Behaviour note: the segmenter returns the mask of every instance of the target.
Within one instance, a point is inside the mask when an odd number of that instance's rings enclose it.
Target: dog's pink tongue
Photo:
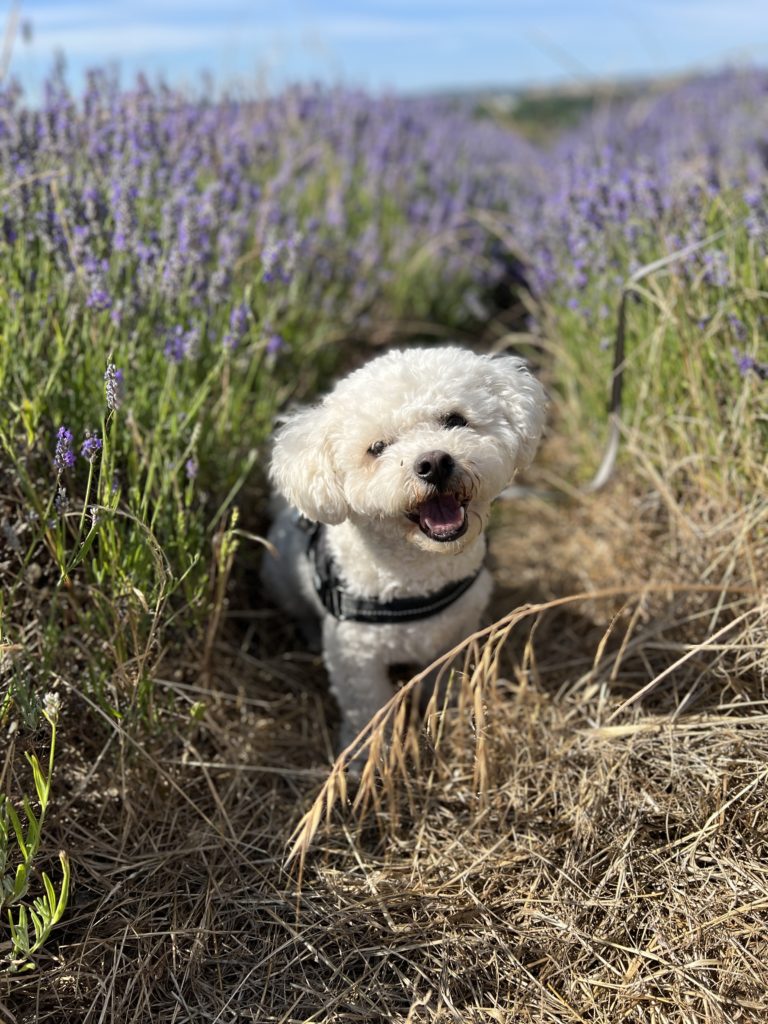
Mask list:
[[[464,519],[464,511],[455,496],[448,494],[444,495],[438,495],[425,502],[419,509],[420,524],[434,534],[439,535],[453,533],[462,526]]]

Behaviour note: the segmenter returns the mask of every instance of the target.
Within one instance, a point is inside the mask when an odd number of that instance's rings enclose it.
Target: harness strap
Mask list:
[[[320,523],[313,523],[303,517],[299,519],[299,526],[307,532],[307,554],[313,564],[315,589],[323,605],[329,613],[339,620],[383,624],[388,623],[418,621],[438,613],[448,607],[470,588],[480,573],[482,566],[472,575],[448,584],[439,590],[425,595],[397,598],[386,602],[370,598],[360,598],[348,593],[343,580],[336,570],[335,562],[327,547],[324,525]]]

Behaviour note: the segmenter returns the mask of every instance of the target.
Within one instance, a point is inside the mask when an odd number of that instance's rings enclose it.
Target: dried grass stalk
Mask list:
[[[301,878],[308,853],[320,828],[330,824],[333,810],[340,805],[350,767],[359,776],[351,813],[360,820],[372,806],[380,813],[394,813],[400,788],[408,783],[414,752],[419,750],[413,719],[408,717],[408,703],[426,678],[444,678],[458,658],[463,658],[463,671],[452,675],[459,692],[455,729],[472,729],[474,749],[474,789],[480,811],[493,781],[488,754],[488,703],[493,700],[502,651],[513,630],[526,620],[533,620],[531,635],[544,614],[588,602],[633,598],[639,607],[649,595],[738,594],[743,599],[758,596],[754,590],[743,587],[725,588],[712,585],[678,584],[672,582],[607,588],[520,607],[485,628],[479,630],[411,678],[374,717],[347,748],[338,756],[320,792],[289,838],[286,866],[297,863]],[[760,604],[750,607],[697,644],[618,707],[610,717],[609,722],[651,692],[674,671],[701,652],[710,649],[728,633],[766,615],[765,605]],[[419,727],[428,737],[435,751],[439,751],[447,726],[445,695],[438,686]],[[617,621],[615,617],[596,650],[592,675],[605,654],[605,647]],[[614,675],[630,643],[625,635],[615,660],[610,662]],[[530,638],[524,655],[529,669],[534,659]],[[636,624],[633,616],[626,634],[630,633]]]

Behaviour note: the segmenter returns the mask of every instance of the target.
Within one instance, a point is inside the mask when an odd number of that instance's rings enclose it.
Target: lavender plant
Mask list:
[[[240,487],[244,455],[262,443],[275,409],[292,391],[312,385],[311,354],[322,351],[326,367],[334,356],[329,340],[360,329],[375,316],[437,317],[459,325],[471,320],[469,294],[493,285],[505,272],[504,263],[470,213],[471,203],[482,203],[490,166],[518,153],[521,164],[533,154],[522,141],[438,102],[370,98],[360,93],[295,88],[265,103],[193,101],[142,80],[122,90],[114,76],[94,71],[82,100],[76,101],[57,67],[39,109],[29,108],[13,84],[0,93],[0,177],[9,184],[3,208],[3,253],[8,301],[0,309],[4,346],[1,369],[11,402],[0,421],[5,452],[15,462],[19,500],[40,517],[29,551],[49,549],[59,569],[58,595],[65,602],[74,571],[117,599],[101,608],[98,633],[127,638],[126,660],[155,628],[144,611],[179,591],[190,622],[203,616],[208,593],[204,558],[211,515],[228,515],[216,502]],[[54,433],[53,480],[44,481],[45,446]],[[20,569],[10,589],[23,583]],[[410,260],[413,271],[397,273]]]

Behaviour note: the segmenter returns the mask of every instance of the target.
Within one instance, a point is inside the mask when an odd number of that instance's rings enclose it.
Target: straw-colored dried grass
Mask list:
[[[356,783],[337,765],[327,781],[333,713],[318,660],[267,637],[276,621],[256,612],[249,633],[216,649],[213,676],[195,683],[192,665],[159,685],[174,697],[149,740],[104,717],[102,734],[88,739],[77,732],[81,697],[69,695],[53,827],[74,865],[74,893],[69,913],[35,974],[12,979],[0,996],[0,1020],[104,1022],[554,1022],[758,1022],[768,1019],[768,656],[768,611],[762,586],[768,561],[765,501],[723,512],[723,501],[683,508],[655,489],[645,494],[616,485],[611,492],[563,507],[529,503],[503,510],[494,536],[499,624],[467,644],[453,678],[454,704],[429,711],[424,728],[413,732],[407,686],[370,733],[371,764]],[[207,705],[202,721],[185,717],[178,709],[199,699]]]

